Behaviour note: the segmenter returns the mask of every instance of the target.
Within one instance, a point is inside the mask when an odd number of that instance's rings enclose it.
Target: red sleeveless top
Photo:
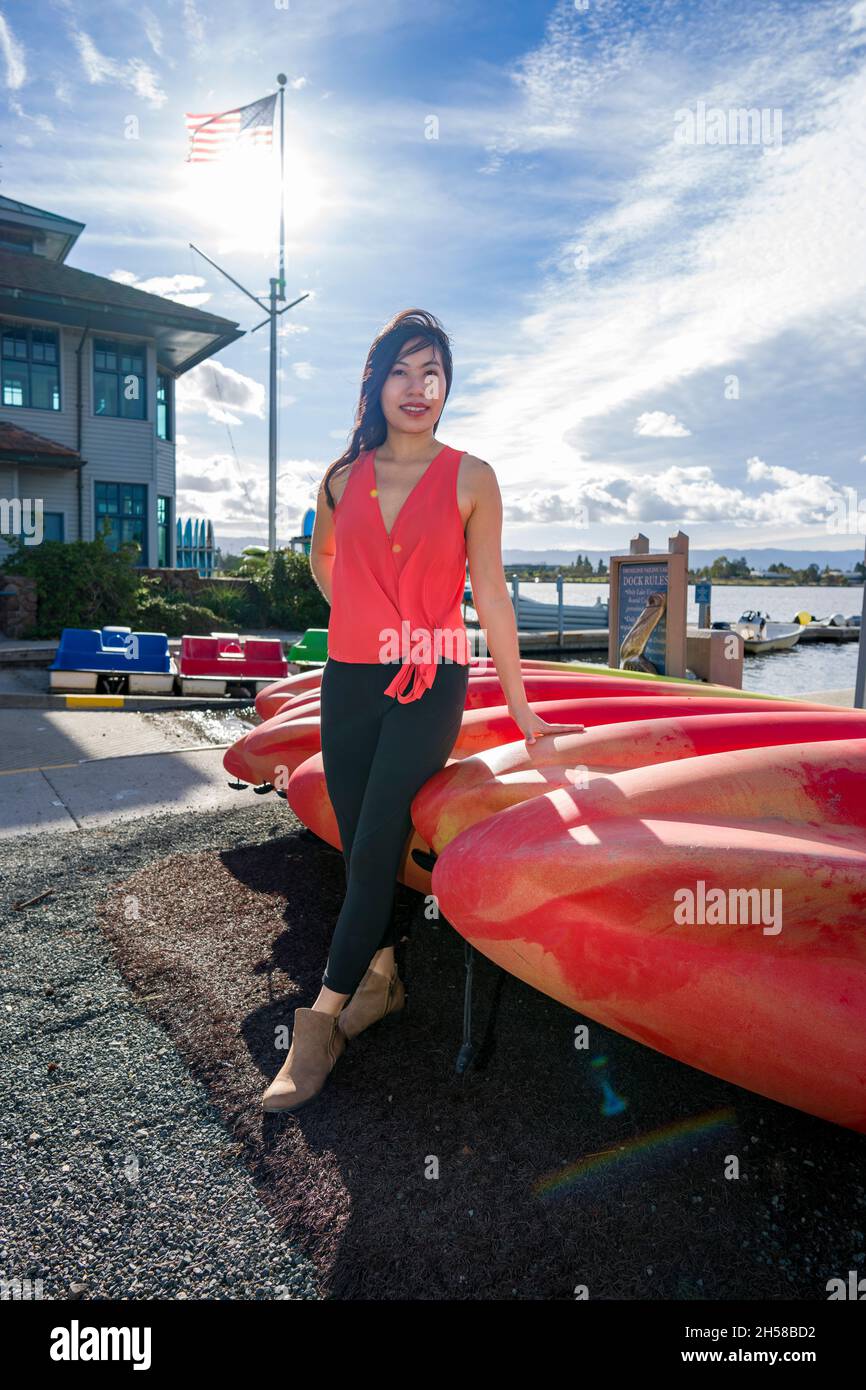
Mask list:
[[[401,661],[400,669],[384,692],[404,703],[420,698],[432,685],[442,656],[464,666],[471,663],[471,647],[461,610],[466,578],[466,551],[464,527],[457,500],[457,475],[463,452],[444,445],[404,501],[389,535],[381,515],[373,464],[374,450],[366,450],[353,462],[344,490],[334,509],[335,552],[328,640],[328,655],[339,661],[363,663]]]

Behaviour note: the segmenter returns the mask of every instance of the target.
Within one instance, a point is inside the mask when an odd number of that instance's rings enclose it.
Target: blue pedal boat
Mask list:
[[[56,656],[49,670],[51,689],[93,691],[100,684],[112,690],[119,690],[125,686],[129,693],[170,693],[174,687],[176,667],[169,653],[167,634],[161,633],[134,632],[127,626],[105,626],[101,630],[64,628]]]

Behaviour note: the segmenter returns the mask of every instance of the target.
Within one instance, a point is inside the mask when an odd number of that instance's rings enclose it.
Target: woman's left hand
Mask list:
[[[548,723],[528,706],[525,710],[518,713],[511,712],[511,716],[518,725],[523,733],[528,744],[532,744],[536,741],[537,737],[560,733],[582,733],[586,732],[584,725],[575,723],[568,724]]]

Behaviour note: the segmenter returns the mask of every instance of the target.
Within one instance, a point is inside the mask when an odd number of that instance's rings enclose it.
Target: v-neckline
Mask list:
[[[390,531],[386,530],[380,502],[378,484],[375,471],[375,457],[377,450],[374,448],[369,451],[369,464],[373,487],[376,491],[375,503],[383,531],[389,542],[408,503],[441,456],[447,451],[448,446],[443,446],[430,462],[424,472],[411,489],[398,511]]]

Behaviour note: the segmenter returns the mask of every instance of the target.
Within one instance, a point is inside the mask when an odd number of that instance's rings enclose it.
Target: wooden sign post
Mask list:
[[[687,667],[686,619],[688,590],[688,537],[679,531],[669,542],[668,552],[650,553],[648,537],[640,534],[631,541],[629,555],[612,555],[610,561],[609,634],[608,665],[613,668],[685,677]]]

